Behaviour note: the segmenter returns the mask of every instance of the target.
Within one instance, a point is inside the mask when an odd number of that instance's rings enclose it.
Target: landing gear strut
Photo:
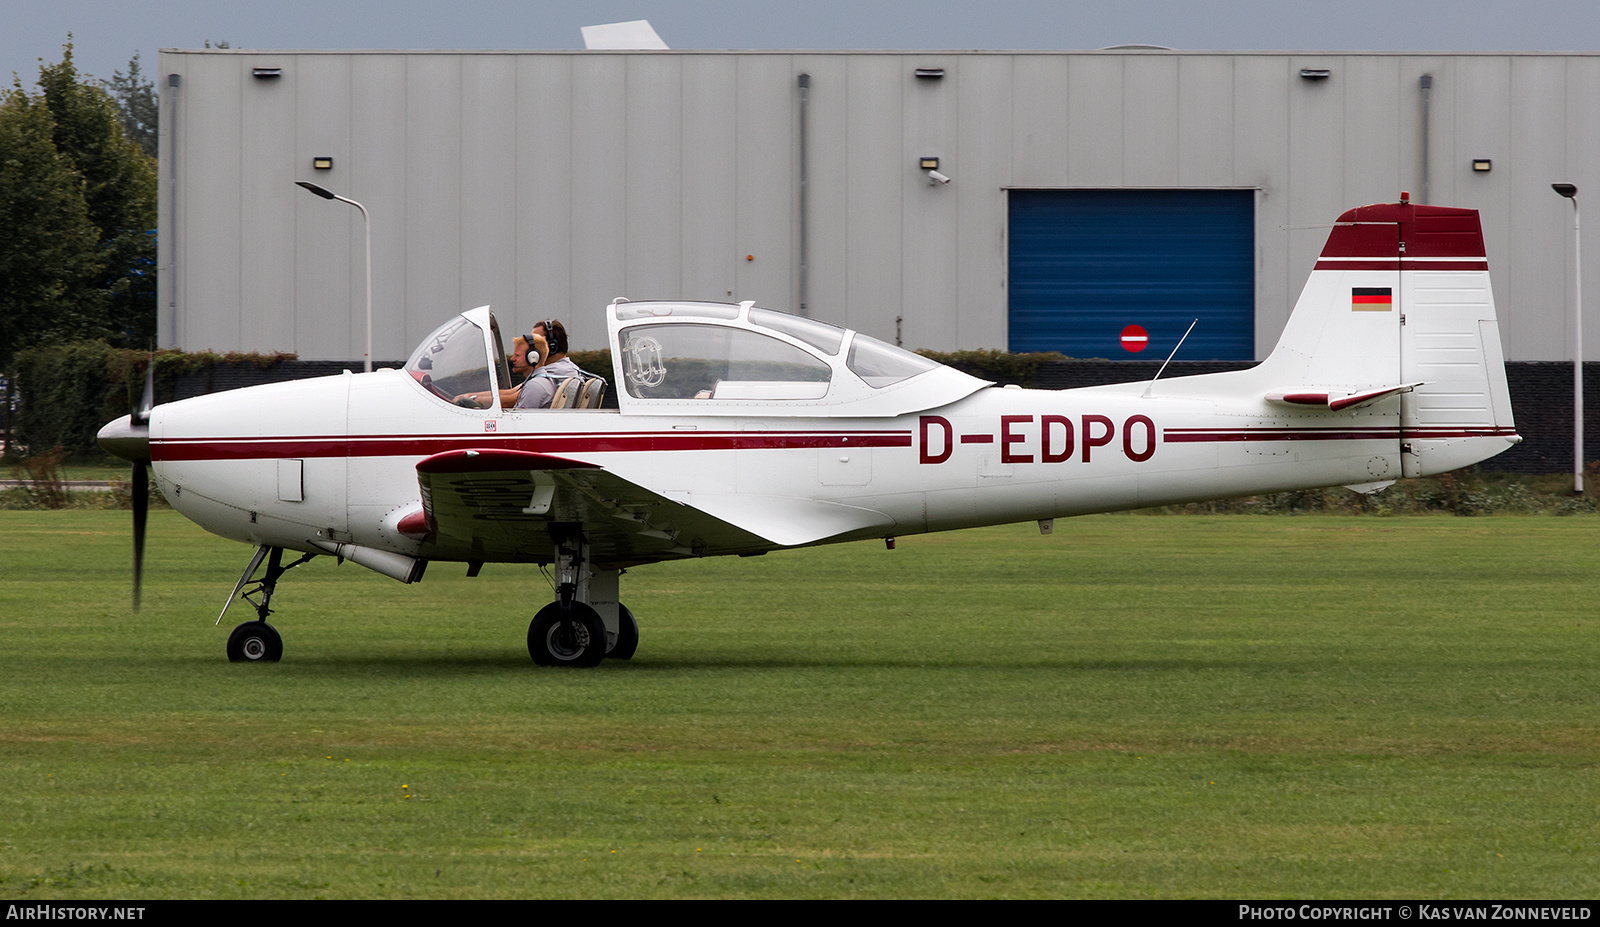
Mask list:
[[[271,611],[269,604],[279,578],[288,570],[307,562],[317,555],[308,553],[286,566],[282,565],[283,547],[258,547],[218,618],[218,624],[235,599],[241,596],[254,607],[257,613],[257,620],[244,622],[236,627],[230,635],[227,645],[227,654],[230,662],[277,662],[281,659],[283,648],[281,636],[266,620]],[[264,578],[252,582],[252,577],[264,559],[268,562]],[[253,596],[260,596],[259,603]]]
[[[630,659],[636,651],[639,637],[638,626],[631,612],[617,601],[619,571],[593,570],[589,562],[589,545],[577,531],[558,537],[556,567],[556,599],[539,610],[530,624],[528,635],[529,652],[535,663],[542,666],[593,667],[605,658]]]

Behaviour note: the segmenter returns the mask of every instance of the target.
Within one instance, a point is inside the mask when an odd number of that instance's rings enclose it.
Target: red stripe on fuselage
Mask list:
[[[1318,429],[1269,428],[1208,429],[1204,428],[1168,428],[1163,431],[1163,443],[1200,443],[1261,441],[1388,440],[1433,440],[1480,437],[1515,437],[1516,429],[1491,426],[1462,426],[1452,427],[1436,426],[1416,428],[1381,427],[1357,429],[1322,428]]]
[[[491,448],[547,454],[762,449],[881,447],[912,447],[912,432],[643,432],[519,435],[494,434],[420,435],[279,436],[252,438],[188,438],[151,440],[151,454],[154,461],[274,459],[291,458],[427,456],[465,448]]]

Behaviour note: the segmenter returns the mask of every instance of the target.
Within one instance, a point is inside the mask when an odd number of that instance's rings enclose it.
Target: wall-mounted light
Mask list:
[[[1473,172],[1486,173],[1492,171],[1492,160],[1485,158],[1474,158],[1471,163]]]
[[[939,158],[935,157],[923,157],[919,159],[919,170],[938,170],[940,163]]]
[[[312,165],[315,170],[332,170],[334,163],[333,158],[325,156],[318,156],[312,158]]]
[[[280,78],[282,75],[282,68],[258,67],[252,69],[252,76],[257,79],[267,80]]]
[[[1304,68],[1300,70],[1299,75],[1302,79],[1310,81],[1319,81],[1328,79],[1331,75],[1331,69],[1322,69]]]
[[[941,68],[915,68],[914,75],[917,79],[924,80],[937,80],[942,79],[945,75],[945,69]]]

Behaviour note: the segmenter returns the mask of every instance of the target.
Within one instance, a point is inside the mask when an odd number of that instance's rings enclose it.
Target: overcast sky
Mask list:
[[[1600,4],[1585,0],[1128,0],[714,0],[102,0],[0,0],[0,73],[16,73],[32,86],[40,57],[53,62],[71,32],[80,70],[107,79],[139,51],[146,75],[154,78],[160,47],[199,48],[209,42],[249,48],[518,49],[582,48],[580,26],[648,18],[664,41],[674,49],[1091,49],[1122,44],[1151,44],[1183,49],[1236,50],[1600,51]]]

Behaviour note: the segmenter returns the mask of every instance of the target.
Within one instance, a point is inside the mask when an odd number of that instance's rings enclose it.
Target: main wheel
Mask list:
[[[581,602],[573,602],[571,606],[570,621],[562,621],[560,603],[553,602],[540,609],[530,624],[528,634],[528,649],[535,663],[544,666],[590,667],[597,666],[605,655],[607,636],[603,620],[593,608]]]
[[[636,620],[627,607],[619,603],[618,608],[619,627],[615,641],[606,654],[606,658],[628,660],[635,654],[639,641],[639,629]]]
[[[264,621],[256,620],[240,624],[231,632],[227,645],[227,654],[230,662],[277,662],[282,658],[283,646],[281,637],[275,629]]]

